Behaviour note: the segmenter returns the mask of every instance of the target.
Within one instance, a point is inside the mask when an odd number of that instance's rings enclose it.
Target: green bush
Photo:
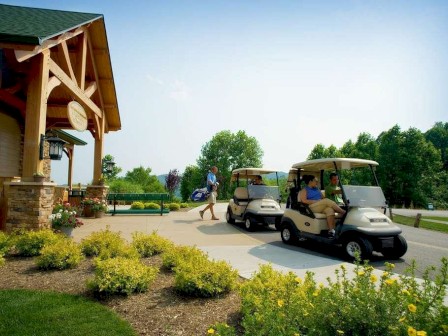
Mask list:
[[[174,268],[175,274],[175,287],[178,292],[192,296],[203,297],[212,297],[229,292],[235,288],[237,282],[238,274],[236,270],[232,269],[230,265],[224,261],[212,261],[202,258],[192,260],[184,261]]]
[[[132,203],[130,208],[132,209],[136,209],[141,210],[145,208],[145,204],[143,202],[137,201]]]
[[[64,269],[76,267],[81,261],[83,257],[80,246],[73,241],[69,239],[61,239],[53,244],[44,246],[44,247],[41,251],[41,255],[37,257],[36,262],[37,266],[42,269]]]
[[[169,209],[172,211],[178,211],[180,209],[180,205],[177,203],[172,203],[169,205]]]
[[[175,245],[171,241],[157,234],[154,230],[150,235],[139,232],[134,232],[132,235],[133,240],[131,245],[137,250],[141,257],[147,257],[165,252],[167,250],[173,247]]]
[[[172,270],[181,263],[185,261],[189,261],[193,262],[196,260],[203,259],[207,260],[208,257],[206,253],[194,246],[175,246],[165,251],[162,255],[162,263],[163,267],[169,270]]]
[[[144,192],[143,188],[139,185],[134,183],[133,182],[122,179],[113,179],[115,180],[108,181],[110,193],[142,193]]]
[[[135,292],[143,292],[147,290],[149,286],[155,279],[158,272],[157,268],[143,265],[139,260],[119,257],[118,258],[103,260],[97,260],[94,279],[88,281],[88,287],[96,293],[99,294],[124,294],[128,295]]]
[[[87,256],[97,256],[101,259],[113,258],[120,256],[128,258],[138,258],[139,256],[138,252],[131,246],[128,245],[126,241],[122,238],[119,232],[113,232],[108,229],[97,232],[93,232],[92,234],[81,241],[81,248],[83,253]]]
[[[353,277],[350,279],[344,266],[336,271],[336,281],[328,280],[328,286],[316,284],[313,273],[307,273],[306,278],[302,280],[292,273],[284,274],[273,270],[270,265],[261,266],[259,272],[249,281],[241,286],[242,306],[242,325],[247,335],[292,335],[297,334],[310,336],[357,335],[445,335],[447,331],[448,308],[442,304],[446,293],[445,285],[448,281],[448,258],[443,258],[440,270],[434,281],[430,281],[432,270],[425,271],[423,283],[418,283],[414,277],[415,265],[411,266],[407,275],[391,276],[393,265],[389,264],[385,273],[378,278],[373,272],[373,267],[357,263]]]
[[[46,229],[45,230],[35,231],[20,231],[15,233],[12,237],[12,241],[14,245],[14,249],[17,255],[22,256],[35,256],[40,255],[42,248],[46,245],[51,245],[63,237],[55,233],[52,230]]]
[[[5,265],[5,261],[4,256],[1,252],[0,255],[0,267],[4,266]]]
[[[180,208],[188,208],[188,203],[180,203]]]
[[[2,231],[0,231],[0,253],[1,255],[5,255],[8,254],[8,253],[11,248],[12,242],[9,235],[8,235]]]
[[[160,209],[160,205],[156,203],[152,202],[147,202],[149,203],[145,203],[144,206],[145,209]]]

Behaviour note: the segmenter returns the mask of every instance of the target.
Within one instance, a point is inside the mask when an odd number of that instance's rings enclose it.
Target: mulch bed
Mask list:
[[[42,271],[37,268],[33,258],[6,258],[6,264],[0,270],[0,289],[21,289],[48,290],[84,296],[100,303],[110,308],[130,323],[139,335],[155,335],[159,336],[178,335],[206,335],[208,327],[217,322],[223,322],[236,327],[240,320],[240,297],[236,291],[224,296],[216,298],[195,298],[179,295],[174,288],[174,277],[172,273],[161,269],[155,281],[147,292],[128,296],[114,296],[104,299],[97,299],[87,290],[86,283],[87,279],[92,278],[94,269],[92,259],[86,259],[75,269],[59,271]],[[155,256],[144,259],[144,263],[161,268],[161,256]]]

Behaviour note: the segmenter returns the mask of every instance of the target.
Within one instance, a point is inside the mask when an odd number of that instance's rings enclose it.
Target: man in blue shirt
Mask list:
[[[209,172],[207,176],[207,189],[209,192],[208,203],[209,203],[202,211],[198,211],[202,219],[206,210],[210,209],[211,214],[212,216],[211,220],[218,220],[220,219],[216,217],[214,213],[214,206],[216,202],[217,194],[217,188],[219,184],[216,179],[216,173],[218,172],[218,168],[214,165]]]

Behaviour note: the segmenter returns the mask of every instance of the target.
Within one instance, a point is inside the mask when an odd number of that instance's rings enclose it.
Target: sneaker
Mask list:
[[[334,238],[335,236],[335,231],[334,230],[330,230],[328,233],[328,238]]]
[[[204,211],[199,211],[199,212],[201,219],[203,219]]]

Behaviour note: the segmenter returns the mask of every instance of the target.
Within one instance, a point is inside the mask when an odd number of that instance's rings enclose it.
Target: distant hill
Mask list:
[[[280,179],[284,177],[287,177],[288,175],[288,173],[282,172],[278,172],[278,178]],[[269,173],[271,174],[267,174],[266,177],[268,179],[275,179],[276,177],[276,173]]]

